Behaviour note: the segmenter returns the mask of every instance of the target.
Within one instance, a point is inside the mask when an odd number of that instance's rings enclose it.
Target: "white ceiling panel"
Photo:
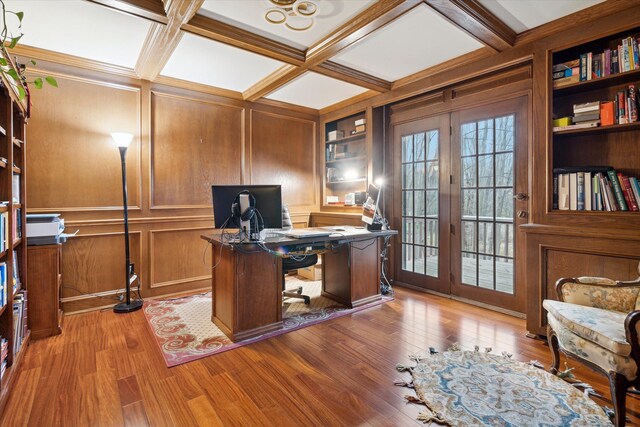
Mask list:
[[[22,28],[17,29],[18,21],[14,16],[10,16],[9,23],[13,34],[25,33],[19,44],[21,44],[131,68],[135,66],[139,54],[151,24],[146,20],[121,13],[86,1],[38,0],[21,1],[5,1],[6,9],[16,12],[24,12]]]
[[[318,41],[357,14],[376,2],[376,0],[310,0],[318,6],[318,10],[314,16],[314,25],[306,31],[292,31],[282,24],[271,24],[265,20],[265,12],[276,7],[273,1],[267,0],[207,0],[203,5],[199,13],[249,31],[300,49],[305,49]]]
[[[316,109],[321,109],[357,95],[367,91],[367,89],[312,72],[308,72],[284,86],[268,95],[267,98],[275,100]]]
[[[389,81],[394,81],[412,74],[429,67],[481,48],[483,45],[447,21],[427,6],[422,4],[371,35],[335,56],[332,60],[341,64],[364,72]]]
[[[479,0],[480,3],[517,33],[523,32],[527,30],[555,20],[583,9],[588,8],[605,0]]]
[[[161,75],[241,92],[247,89],[282,66],[282,62],[201,37],[185,33],[176,49],[162,71]]]

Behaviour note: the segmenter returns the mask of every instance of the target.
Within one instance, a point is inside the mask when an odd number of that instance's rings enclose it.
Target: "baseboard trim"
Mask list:
[[[506,309],[488,304],[464,298],[431,290],[426,289],[402,282],[394,281],[393,285],[421,292],[426,293],[453,300],[484,308],[522,319],[526,319],[526,314],[511,310]]]

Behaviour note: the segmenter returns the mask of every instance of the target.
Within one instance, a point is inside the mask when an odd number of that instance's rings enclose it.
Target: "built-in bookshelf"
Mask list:
[[[640,59],[638,43],[640,28],[635,28],[578,45],[552,52],[551,89],[551,134],[552,174],[549,187],[552,213],[560,215],[592,215],[595,225],[600,217],[608,224],[618,227],[634,227],[640,224],[640,210],[635,210],[640,203],[640,190],[635,183],[640,177],[640,124],[639,117]],[[622,216],[628,220],[613,223],[605,218]]]
[[[14,82],[10,82],[0,75],[0,289],[0,411],[1,413],[10,394],[30,338],[30,332],[28,326],[28,299],[26,269],[27,256],[26,245],[22,227],[26,219],[26,194],[25,190],[26,144],[27,99],[19,99]]]
[[[370,123],[366,123],[366,115],[363,111],[352,115],[324,123],[324,170],[323,179],[324,183],[323,206],[346,207],[352,206],[357,208],[362,196],[366,192],[369,176],[369,144],[367,136]]]

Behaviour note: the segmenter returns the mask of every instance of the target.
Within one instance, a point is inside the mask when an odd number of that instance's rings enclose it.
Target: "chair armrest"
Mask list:
[[[586,306],[622,312],[629,312],[635,309],[636,302],[640,288],[640,281],[628,282],[617,282],[607,278],[591,277],[582,277],[578,278],[565,278],[561,279],[556,282],[556,289],[559,300],[565,302]]]
[[[636,363],[640,362],[640,343],[639,339],[640,325],[640,310],[634,310],[627,315],[625,319],[625,333],[627,341],[630,343],[632,349],[631,352],[631,356],[636,362]]]

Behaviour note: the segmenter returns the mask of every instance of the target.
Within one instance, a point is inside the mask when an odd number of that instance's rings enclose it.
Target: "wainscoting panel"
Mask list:
[[[255,184],[282,184],[282,194],[283,202],[287,204],[291,210],[301,210],[306,207],[312,207],[317,205],[317,190],[319,186],[317,182],[316,163],[316,125],[314,121],[295,118],[273,113],[251,110],[251,135],[250,162],[251,182]]]
[[[242,172],[243,137],[243,108],[170,95],[152,92],[152,119],[151,152],[152,166],[151,209],[184,208],[209,208],[212,202],[211,184],[235,184],[241,182]]]
[[[117,131],[135,134],[127,155],[128,200],[131,210],[140,209],[141,178],[140,153],[140,88],[66,76],[56,76],[59,84],[59,89],[32,90],[33,116],[27,128],[28,204],[30,211],[49,212],[69,212],[122,209],[121,165],[119,153],[110,134]]]
[[[150,288],[159,288],[188,283],[199,282],[201,286],[211,286],[211,248],[209,243],[200,238],[201,235],[211,233],[214,229],[206,227],[187,229],[180,228],[150,231]]]
[[[117,292],[109,292],[125,288],[125,260],[124,239],[122,231],[121,232],[106,233],[79,235],[68,240],[63,246],[62,269],[63,278],[62,285],[62,295],[63,309],[69,303],[76,302],[76,306],[90,299],[96,299],[95,294],[101,294],[102,305],[117,302],[111,298],[115,298]],[[137,272],[141,266],[142,252],[141,235],[140,231],[130,231],[130,256]]]

